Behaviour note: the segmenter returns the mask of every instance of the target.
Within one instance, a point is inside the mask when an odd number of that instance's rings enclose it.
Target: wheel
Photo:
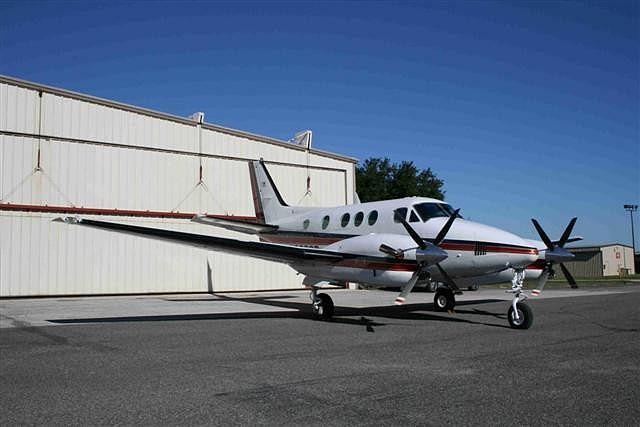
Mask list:
[[[434,299],[434,305],[437,311],[448,311],[453,309],[455,305],[455,298],[453,292],[449,289],[441,289],[443,288],[437,290]]]
[[[512,305],[508,311],[508,320],[511,327],[517,329],[526,329],[530,328],[533,322],[533,313],[531,309],[527,304],[523,303],[517,303],[516,307],[518,311],[518,320],[515,319],[514,311]]]
[[[333,316],[334,312],[334,304],[331,297],[328,295],[323,293],[317,294],[318,302],[312,303],[313,311],[315,317],[320,320],[329,320]]]

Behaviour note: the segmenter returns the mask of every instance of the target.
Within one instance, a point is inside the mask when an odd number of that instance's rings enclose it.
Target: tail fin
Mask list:
[[[272,224],[280,219],[292,215],[292,210],[289,206],[283,199],[267,169],[263,160],[258,161],[251,161],[249,165],[251,182],[257,220],[262,223]]]

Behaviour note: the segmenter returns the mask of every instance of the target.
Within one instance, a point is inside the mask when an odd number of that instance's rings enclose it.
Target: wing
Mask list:
[[[277,225],[273,225],[235,219],[219,218],[202,215],[197,215],[192,218],[193,222],[209,225],[249,234],[256,234],[276,231],[279,227]]]
[[[145,237],[157,240],[172,242],[214,251],[220,251],[289,264],[332,264],[347,259],[360,257],[355,254],[347,254],[331,251],[305,248],[261,242],[246,241],[160,229],[117,223],[67,217],[54,219],[53,221],[101,229],[109,231]]]

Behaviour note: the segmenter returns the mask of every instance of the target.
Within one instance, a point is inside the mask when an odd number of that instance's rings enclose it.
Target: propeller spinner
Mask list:
[[[429,266],[436,265],[446,279],[447,278],[455,287],[455,285],[446,272],[442,268],[439,263],[448,257],[448,253],[439,247],[458,215],[459,208],[449,218],[432,243],[424,241],[415,230],[398,211],[395,211],[395,217],[404,227],[409,235],[418,246],[415,254],[418,267],[408,282],[403,286],[400,294],[395,301],[396,304],[403,304],[422,274]],[[404,257],[404,252],[414,248],[400,249],[394,249],[387,245],[382,244],[379,249],[383,253],[399,258]]]

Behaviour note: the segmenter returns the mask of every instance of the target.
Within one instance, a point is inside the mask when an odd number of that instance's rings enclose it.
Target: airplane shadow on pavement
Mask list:
[[[474,308],[470,310],[459,308],[466,306],[491,303],[504,301],[497,299],[483,299],[479,300],[457,302],[455,313],[448,313],[436,312],[432,303],[418,304],[408,304],[400,306],[382,306],[358,308],[336,306],[334,317],[328,322],[360,326],[364,326],[367,332],[375,332],[374,328],[388,325],[379,318],[395,320],[417,320],[474,324],[502,328],[510,328],[504,321],[506,314],[489,312]],[[50,319],[49,322],[59,324],[113,323],[211,320],[256,319],[268,319],[285,318],[314,320],[309,303],[294,302],[285,300],[293,297],[282,296],[276,297],[267,296],[235,297],[224,295],[215,295],[215,297],[201,298],[184,298],[166,299],[173,302],[206,302],[233,301],[251,303],[287,309],[293,311],[254,311],[239,313],[206,313],[109,317]],[[472,315],[502,319],[500,324],[472,320],[456,316],[456,314]]]

